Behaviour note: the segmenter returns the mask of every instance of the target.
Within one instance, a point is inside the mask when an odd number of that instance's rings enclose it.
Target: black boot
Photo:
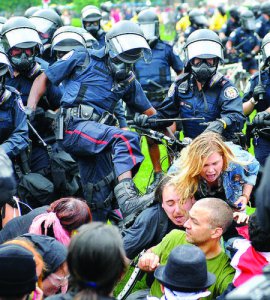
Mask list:
[[[118,204],[123,216],[123,221],[125,226],[129,226],[135,219],[137,215],[154,202],[154,193],[147,194],[140,196],[138,193],[134,183],[132,179],[125,179],[118,184],[114,189],[115,196],[118,202]]]
[[[147,189],[147,193],[151,193],[156,190],[157,187],[164,174],[162,173],[164,172],[156,172],[158,173],[154,173],[154,179],[150,186]]]

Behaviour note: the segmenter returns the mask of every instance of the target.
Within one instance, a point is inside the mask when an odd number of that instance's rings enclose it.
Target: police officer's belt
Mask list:
[[[78,118],[84,120],[93,121],[104,124],[109,125],[115,125],[116,123],[116,119],[111,113],[107,112],[105,112],[101,115],[97,114],[94,112],[94,108],[88,105],[84,105],[82,104],[77,107],[69,108],[64,111],[65,117],[65,121],[68,121],[72,117]]]

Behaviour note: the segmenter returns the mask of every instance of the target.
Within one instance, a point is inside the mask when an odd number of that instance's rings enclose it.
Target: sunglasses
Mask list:
[[[24,53],[29,57],[33,56],[34,52],[34,49],[32,48],[23,49],[21,48],[13,48],[12,50],[11,48],[10,55],[13,57],[20,56]]]

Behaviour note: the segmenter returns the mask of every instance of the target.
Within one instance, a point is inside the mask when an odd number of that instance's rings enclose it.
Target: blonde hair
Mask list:
[[[43,287],[42,285],[43,275],[46,270],[46,266],[41,255],[39,253],[35,248],[34,244],[30,241],[25,238],[21,237],[5,242],[4,244],[14,244],[19,245],[23,247],[29,251],[33,254],[36,265],[36,269],[39,268],[43,271],[41,273],[38,277],[38,275],[37,273],[38,279],[38,287],[42,289]]]
[[[235,162],[242,165],[242,162],[238,162],[236,158],[231,150],[224,142],[219,134],[212,132],[205,132],[196,137],[191,143],[181,151],[179,159],[176,162],[176,166],[178,170],[173,179],[172,179],[176,186],[177,191],[180,196],[180,204],[184,204],[187,199],[194,196],[198,188],[199,182],[200,177],[199,176],[202,170],[206,160],[214,153],[218,153],[222,156],[223,160],[223,164],[222,171],[225,171],[228,167],[230,162]]]

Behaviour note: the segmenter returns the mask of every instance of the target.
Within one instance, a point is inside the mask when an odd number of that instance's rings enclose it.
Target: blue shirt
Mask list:
[[[113,113],[119,99],[123,99],[129,106],[142,113],[143,112],[151,107],[151,105],[144,93],[141,86],[137,80],[133,81],[123,89],[119,91],[112,90],[113,88],[114,81],[106,62],[107,58],[104,48],[97,50],[89,50],[83,49],[71,51],[60,60],[49,66],[45,73],[50,81],[54,84],[59,85],[62,81],[65,88],[64,89],[64,93],[60,103],[65,108],[77,106],[82,103],[93,107],[96,113],[101,114],[106,111],[112,113]],[[87,60],[87,55],[89,55],[89,63],[85,64]]]
[[[197,87],[196,82],[193,75],[186,74],[178,76],[180,79],[173,83],[169,90],[168,95],[162,104],[161,108],[159,108],[156,116],[162,118],[172,118],[179,117],[183,118],[202,117],[206,120],[197,120],[183,121],[183,132],[186,137],[194,138],[204,131],[207,125],[202,125],[201,123],[214,121],[219,118],[221,118],[226,122],[227,126],[224,135],[227,139],[232,140],[234,137],[234,133],[242,130],[245,121],[245,117],[243,114],[242,101],[238,91],[235,87],[232,82],[219,73],[216,73],[208,83],[203,88],[200,92]]]
[[[26,115],[24,112],[24,107],[22,101],[18,92],[14,89],[12,87],[6,86],[6,90],[3,96],[7,99],[0,106],[0,140],[1,146],[9,157],[13,158],[19,154],[23,150],[28,146],[28,128],[26,120]]]

